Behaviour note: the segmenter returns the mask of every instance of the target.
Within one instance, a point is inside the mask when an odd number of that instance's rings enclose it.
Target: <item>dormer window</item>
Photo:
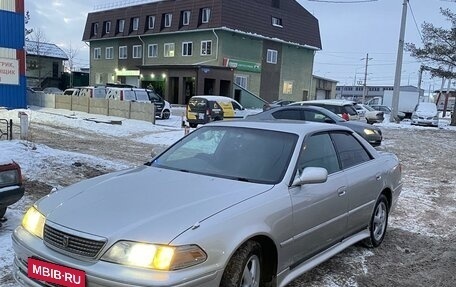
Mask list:
[[[155,23],[155,16],[148,16],[148,29],[150,30],[154,29]]]
[[[282,19],[281,18],[273,17],[272,18],[272,25],[276,27],[283,27],[282,23]]]
[[[92,29],[92,35],[96,36],[98,33],[98,23],[93,23],[92,26],[93,24]]]
[[[106,21],[105,24],[105,33],[108,34],[110,33],[111,27],[111,21]]]
[[[172,14],[170,13],[168,13],[164,15],[164,27],[171,27],[172,19]]]
[[[203,8],[202,11],[201,19],[201,23],[208,23],[210,19],[211,11],[211,9],[209,8]]]
[[[182,14],[182,25],[185,26],[189,25],[190,19],[190,11],[183,11]]]
[[[132,19],[132,29],[133,31],[137,31],[139,28],[139,17],[136,17]]]
[[[124,31],[125,25],[125,21],[124,19],[120,19],[119,21],[118,19],[118,31],[119,33],[123,33]]]

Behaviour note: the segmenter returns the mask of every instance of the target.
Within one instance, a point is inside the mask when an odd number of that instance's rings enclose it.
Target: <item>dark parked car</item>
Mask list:
[[[6,162],[0,163],[0,218],[3,218],[6,212],[7,207],[15,203],[21,199],[24,194],[24,188],[22,184],[21,170],[19,165],[13,161]]]
[[[297,120],[328,123],[340,125],[347,127],[351,129],[360,135],[373,146],[380,146],[382,139],[382,135],[381,131],[378,127],[358,121],[347,121],[327,109],[321,107],[304,105],[304,106],[289,105],[291,106],[281,107],[270,110],[254,115],[248,116],[248,119],[253,120],[261,120],[282,119]]]

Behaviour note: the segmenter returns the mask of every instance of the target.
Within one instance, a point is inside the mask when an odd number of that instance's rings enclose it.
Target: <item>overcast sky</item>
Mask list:
[[[403,0],[381,0],[355,4],[341,3],[326,3],[324,1],[349,2],[354,0],[298,0],[301,5],[314,15],[319,21],[323,49],[316,54],[314,69],[314,74],[339,81],[340,85],[352,85],[356,81],[363,80],[366,54],[369,53],[368,76],[367,85],[393,85]],[[87,13],[102,6],[120,2],[149,2],[137,0],[114,1],[98,0],[25,0],[26,9],[30,11],[31,19],[28,27],[41,30],[47,41],[56,44],[66,50],[71,45],[73,49],[77,48],[79,52],[75,60],[76,67],[89,67],[88,52],[88,46],[81,41],[86,19]],[[440,8],[449,8],[456,13],[456,3],[451,0],[410,0],[407,16],[407,21],[405,41],[419,44],[421,27],[423,22],[429,22],[449,29],[450,23],[440,15]],[[402,71],[402,85],[417,85],[419,63],[405,52]],[[422,87],[427,90],[440,88],[441,79],[432,79],[424,75]]]

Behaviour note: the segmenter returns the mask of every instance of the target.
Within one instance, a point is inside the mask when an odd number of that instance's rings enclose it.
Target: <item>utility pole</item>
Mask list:
[[[372,59],[373,58],[369,58],[369,56],[367,52],[366,56],[367,57],[360,60],[366,59],[365,68],[364,80],[363,89],[362,104],[365,104],[365,100],[367,93],[367,86],[366,88],[367,77],[368,61]]]
[[[392,112],[390,116],[390,122],[395,122],[397,118],[399,102],[400,86],[401,77],[401,73],[403,58],[404,43],[406,22],[408,0],[404,0],[403,3],[401,23],[399,40],[397,57],[396,66],[394,86],[393,95],[392,108]]]
[[[421,89],[422,75],[424,70],[424,66],[422,65],[421,64],[419,71],[418,84],[417,86],[419,95],[418,98],[418,104],[421,100]],[[424,94],[423,95],[424,97]]]

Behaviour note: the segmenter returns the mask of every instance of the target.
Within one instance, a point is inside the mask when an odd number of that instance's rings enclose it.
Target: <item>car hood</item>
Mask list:
[[[348,127],[355,131],[361,131],[366,128],[374,130],[379,130],[379,128],[370,124],[365,123],[357,121],[346,121],[344,122],[338,122],[338,124]]]
[[[145,166],[122,172],[118,172],[82,182],[56,192],[37,202],[38,209],[45,215],[47,220],[70,229],[103,237],[114,240],[124,239],[131,240],[152,240],[156,243],[167,243],[196,223],[202,221],[227,208],[270,189],[272,185],[257,184],[169,170]]]
[[[415,115],[421,117],[433,117],[437,115],[437,114],[435,111],[431,111],[426,110],[422,111],[418,111],[414,112]]]

